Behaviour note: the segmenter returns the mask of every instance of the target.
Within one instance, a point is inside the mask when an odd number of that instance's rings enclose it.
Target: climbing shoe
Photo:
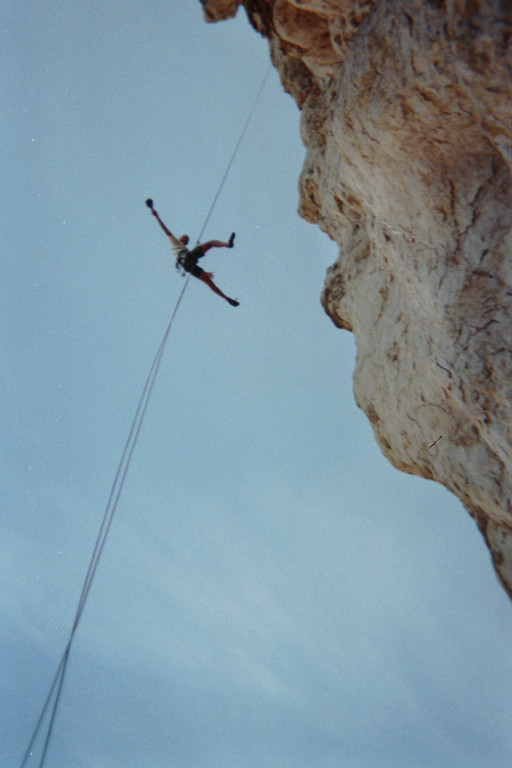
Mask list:
[[[231,306],[235,306],[233,307],[239,306],[239,302],[238,301],[234,299],[228,298],[227,300]]]
[[[229,239],[228,243],[228,247],[232,248],[234,244],[235,234],[236,233],[232,233]]]

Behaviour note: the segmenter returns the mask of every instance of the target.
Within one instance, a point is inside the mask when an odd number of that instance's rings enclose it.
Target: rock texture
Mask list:
[[[382,451],[397,468],[440,482],[459,497],[478,524],[488,544],[501,582],[512,597],[511,397],[512,393],[512,3],[502,0],[204,0],[205,18],[213,21],[231,16],[243,5],[253,26],[269,39],[272,58],[286,88],[302,109],[301,130],[307,153],[300,181],[300,213],[340,244],[339,258],[328,271],[322,301],[334,324],[355,334],[358,352],[354,380],[355,398],[371,423]]]

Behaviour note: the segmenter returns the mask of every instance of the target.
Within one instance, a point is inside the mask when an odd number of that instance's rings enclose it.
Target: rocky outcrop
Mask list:
[[[458,496],[475,519],[487,541],[500,579],[512,597],[511,397],[512,393],[512,5],[501,0],[244,0],[209,0],[203,4],[208,20],[226,18],[243,5],[253,26],[269,39],[271,55],[286,88],[302,109],[301,130],[307,153],[300,181],[300,214],[318,225],[340,245],[339,258],[328,270],[322,303],[336,326],[354,332],[358,351],[353,385],[357,402],[369,418],[382,451],[397,468],[440,482]]]

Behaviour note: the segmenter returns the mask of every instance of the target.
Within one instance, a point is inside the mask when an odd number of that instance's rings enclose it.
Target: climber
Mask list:
[[[189,241],[188,235],[184,235],[177,239],[170,231],[162,221],[154,208],[152,198],[147,198],[146,204],[171,242],[171,248],[175,256],[177,268],[186,271],[202,281],[212,289],[215,293],[223,298],[232,306],[239,306],[239,302],[227,296],[213,283],[214,273],[207,272],[197,265],[197,261],[204,256],[207,251],[214,247],[220,248],[221,247],[232,248],[234,243],[235,233],[232,233],[228,242],[213,240],[198,245],[190,250],[186,247]]]

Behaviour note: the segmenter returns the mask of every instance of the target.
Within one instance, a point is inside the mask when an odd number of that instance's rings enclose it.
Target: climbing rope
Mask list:
[[[226,170],[215,195],[209,211],[207,215],[202,228],[198,237],[198,242],[200,242],[215,206],[231,169],[233,163],[251,120],[264,89],[270,72],[272,68],[272,64],[270,63],[255,98],[232,154],[230,159],[227,165]]]
[[[62,657],[51,685],[50,690],[22,761],[21,768],[25,766],[32,753],[33,747],[43,721],[53,701],[48,725],[41,753],[39,768],[43,766],[53,729],[71,648],[107,538],[125,482],[133,453],[137,442],[169,335],[188,282],[188,278],[183,286],[147,377],[131,426],[115,476],[83,585],[71,631]]]
[[[55,722],[72,644],[86,603],[123,489],[133,455],[140,433],[163,356],[173,324],[190,279],[190,273],[182,288],[148,374],[131,426],[113,482],[82,588],[69,637],[46,699],[19,768],[25,768],[29,759],[44,721],[48,715],[49,720],[41,750],[38,768],[43,768]],[[218,188],[199,235],[197,243],[200,241],[223,188],[264,88],[271,68],[270,64],[255,98]]]

